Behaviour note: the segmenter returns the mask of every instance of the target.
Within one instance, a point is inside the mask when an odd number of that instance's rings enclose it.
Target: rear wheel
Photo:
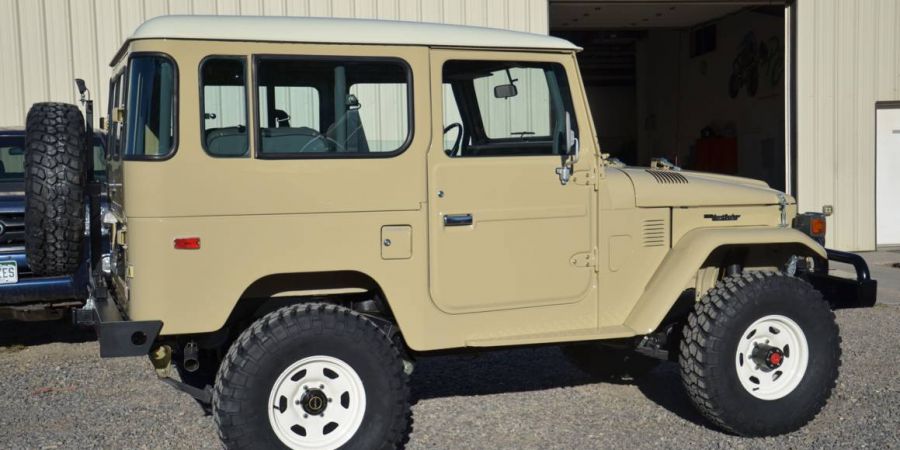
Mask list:
[[[24,165],[25,213],[25,245],[28,264],[31,270],[40,276],[66,275],[75,272],[80,264],[85,230],[85,206],[84,201],[86,178],[87,150],[84,119],[77,106],[60,103],[35,103],[29,111],[27,118],[25,145],[26,149]]]
[[[227,448],[357,448],[362,449],[395,448],[403,442],[409,423],[409,392],[400,353],[389,337],[376,325],[365,317],[341,306],[318,304],[302,304],[284,308],[267,315],[255,323],[233,344],[219,370],[213,397],[213,408],[220,435]]]
[[[688,318],[680,348],[680,362],[683,383],[691,399],[703,415],[720,427],[744,436],[769,436],[787,433],[798,429],[814,418],[826,403],[835,385],[840,363],[840,339],[833,313],[817,291],[804,281],[778,272],[749,272],[728,277],[702,298]]]

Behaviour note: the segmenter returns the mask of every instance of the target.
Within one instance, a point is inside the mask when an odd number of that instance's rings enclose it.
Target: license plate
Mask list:
[[[2,261],[0,264],[0,284],[9,284],[18,282],[18,278],[17,261]]]

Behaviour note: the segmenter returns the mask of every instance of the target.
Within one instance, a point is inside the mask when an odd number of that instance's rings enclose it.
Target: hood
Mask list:
[[[793,199],[776,190],[769,188],[765,182],[753,179],[707,173],[684,171],[661,170],[634,167],[616,168],[628,176],[634,186],[636,207],[681,207],[747,205],[770,205],[779,204],[782,196],[791,204]]]

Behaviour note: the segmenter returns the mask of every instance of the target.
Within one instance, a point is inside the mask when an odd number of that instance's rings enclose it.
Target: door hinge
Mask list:
[[[598,251],[596,247],[589,252],[578,253],[572,256],[570,262],[573,266],[578,267],[594,267],[595,272],[599,270],[598,265]]]
[[[598,187],[598,174],[597,169],[592,167],[590,170],[576,171],[574,172],[571,178],[571,182],[580,185],[588,185],[593,186],[596,191]]]

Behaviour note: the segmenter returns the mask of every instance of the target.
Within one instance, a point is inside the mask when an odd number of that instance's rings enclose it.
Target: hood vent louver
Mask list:
[[[661,184],[688,184],[688,179],[680,173],[670,171],[656,170],[649,169],[645,171],[652,175],[657,182]]]

